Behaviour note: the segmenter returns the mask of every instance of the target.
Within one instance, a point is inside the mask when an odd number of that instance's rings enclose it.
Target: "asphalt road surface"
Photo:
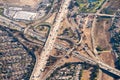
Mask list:
[[[54,44],[56,40],[58,33],[59,30],[61,26],[60,25],[62,21],[68,10],[68,6],[69,6],[71,0],[65,0],[60,9],[58,14],[57,15],[55,22],[53,25],[54,29],[53,27],[52,32],[51,30],[45,45],[41,53],[40,57],[38,57],[36,63],[32,74],[30,80],[42,80],[41,77],[42,77],[42,73],[43,73],[46,66],[47,61],[49,57],[50,53],[54,46]]]

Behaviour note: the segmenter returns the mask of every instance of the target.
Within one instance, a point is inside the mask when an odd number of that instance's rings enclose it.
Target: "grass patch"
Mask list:
[[[2,8],[0,8],[0,15],[4,15],[3,14],[4,9]]]
[[[79,6],[79,12],[85,12],[86,13],[87,12],[94,13],[101,7],[105,0],[96,0],[92,2],[91,2],[87,0],[77,0],[77,2]]]

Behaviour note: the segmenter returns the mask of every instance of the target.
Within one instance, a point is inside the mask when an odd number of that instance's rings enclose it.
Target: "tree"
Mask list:
[[[116,64],[116,68],[120,70],[120,55],[117,59],[116,63],[114,64]]]
[[[97,46],[96,50],[99,51],[103,51],[103,49],[99,46]]]

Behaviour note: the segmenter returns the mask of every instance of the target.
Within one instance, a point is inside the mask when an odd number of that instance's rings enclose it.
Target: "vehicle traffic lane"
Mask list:
[[[64,17],[67,12],[67,8],[69,5],[71,0],[66,0],[68,1],[65,1],[60,9],[58,14],[57,15],[55,22],[53,25],[54,27],[52,31],[50,31],[50,33],[46,42],[42,51],[39,59],[36,60],[38,60],[36,64],[31,77],[30,80],[41,80],[42,79],[41,76],[42,78],[42,73],[44,70],[45,69],[48,58],[48,57],[50,54],[51,50],[52,50],[57,37],[58,33],[59,30],[61,26],[60,27],[61,21],[62,21]]]

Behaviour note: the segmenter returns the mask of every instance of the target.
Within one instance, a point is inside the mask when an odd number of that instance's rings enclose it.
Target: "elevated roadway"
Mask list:
[[[23,32],[25,27],[27,26],[25,25],[23,25],[17,22],[15,22],[11,20],[0,15],[0,22],[4,25],[6,26],[4,27],[7,27],[11,29],[16,30]]]
[[[82,55],[78,52],[77,51],[72,53],[73,56],[86,62],[93,65],[99,65],[100,68],[109,72],[115,75],[120,77],[120,71],[102,62],[98,60],[96,60],[86,57]]]
[[[75,43],[71,49],[67,49],[66,47],[59,44],[55,44],[55,47],[58,49],[66,51],[67,53],[64,54],[59,61],[58,60],[54,66],[53,66],[49,72],[47,72],[47,74],[45,76],[44,75],[42,79],[45,80],[47,79],[45,78],[48,78],[54,71],[55,70],[66,62],[63,61],[66,59],[66,55],[67,57],[71,57],[70,56],[74,50],[78,47],[79,44],[81,44],[82,37],[80,41],[79,39],[79,41],[76,45]]]
[[[42,79],[42,80],[46,80],[54,71],[55,70],[59,67],[65,64],[64,59],[65,61],[65,56],[71,54],[71,52],[72,52],[74,48],[73,48],[69,50],[65,50],[68,52],[64,55],[63,56],[59,61],[58,60],[54,66],[52,66],[51,70],[47,72],[47,73]]]
[[[61,7],[58,14],[57,15],[55,22],[53,25],[53,27],[54,27],[52,31],[50,31],[48,38],[41,53],[40,57],[38,57],[36,63],[32,74],[30,78],[30,80],[42,80],[42,73],[44,72],[48,58],[49,58],[50,53],[52,50],[57,37],[59,29],[60,29],[61,25],[60,25],[62,20],[63,20],[64,17],[68,10],[69,9],[67,9],[69,5],[71,0],[67,0],[66,2],[65,0]]]
[[[74,44],[74,46],[70,49],[65,49],[67,48],[63,46],[58,44],[55,46],[57,49],[61,49],[66,51],[67,53],[64,54],[60,60],[56,62],[56,63],[50,71],[48,72],[47,73],[47,74],[41,79],[46,80],[46,78],[48,78],[54,71],[55,70],[59,67],[63,65],[64,64],[65,64],[64,60],[66,59],[66,56],[70,57],[70,56],[74,50],[74,49],[78,47],[78,46],[81,42],[81,39],[78,44]]]

